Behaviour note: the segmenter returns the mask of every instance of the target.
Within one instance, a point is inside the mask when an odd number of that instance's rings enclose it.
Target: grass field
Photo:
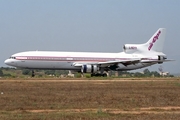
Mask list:
[[[39,79],[29,79],[31,78],[25,80],[21,79],[10,80],[1,78],[0,81],[0,120],[9,120],[13,119],[22,120],[43,120],[76,119],[80,120],[103,119],[101,120],[118,119],[124,120],[133,119],[141,120],[148,119],[160,119],[167,120],[171,119],[175,120],[180,118],[180,80],[176,78],[173,79],[169,78],[164,78],[158,79],[154,78],[134,79],[133,78],[125,79],[98,80],[88,79],[84,80],[80,79],[73,80],[53,79],[50,80],[46,79],[43,80]]]

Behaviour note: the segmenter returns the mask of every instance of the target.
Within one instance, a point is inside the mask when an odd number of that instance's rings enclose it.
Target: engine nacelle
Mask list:
[[[164,62],[162,61],[168,58],[165,56],[160,56],[159,54],[158,59],[160,62],[157,63],[160,64]]]
[[[81,72],[84,73],[94,73],[98,72],[99,68],[97,65],[83,65],[81,69]]]
[[[123,51],[127,53],[132,53],[138,51],[138,47],[137,46],[139,45],[133,44],[125,44],[123,47]]]
[[[159,54],[158,59],[158,60],[162,60],[160,61],[167,59],[167,57],[165,56],[160,56]]]

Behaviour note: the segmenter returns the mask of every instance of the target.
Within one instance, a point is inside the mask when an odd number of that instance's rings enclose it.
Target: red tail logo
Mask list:
[[[157,35],[153,37],[152,41],[148,44],[150,44],[148,48],[148,50],[152,50],[150,49],[152,48],[154,43],[158,40],[158,38],[161,33],[161,31],[158,31]]]

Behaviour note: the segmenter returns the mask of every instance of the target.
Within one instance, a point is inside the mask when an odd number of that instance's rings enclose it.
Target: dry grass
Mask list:
[[[180,81],[176,79],[171,80],[170,79],[163,79],[133,80],[129,79],[125,80],[60,80],[55,79],[51,80],[43,80],[37,79],[29,80],[0,80],[0,119],[8,119],[6,120],[15,119],[22,120],[27,119],[45,120],[48,119],[54,120],[65,119],[82,119],[86,120],[91,119],[102,119],[106,120],[111,119],[164,119],[176,119],[180,118]]]

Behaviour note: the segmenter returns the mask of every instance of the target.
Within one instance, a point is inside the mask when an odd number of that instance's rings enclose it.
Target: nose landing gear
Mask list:
[[[32,77],[36,76],[35,75],[34,70],[32,70],[31,78]]]

